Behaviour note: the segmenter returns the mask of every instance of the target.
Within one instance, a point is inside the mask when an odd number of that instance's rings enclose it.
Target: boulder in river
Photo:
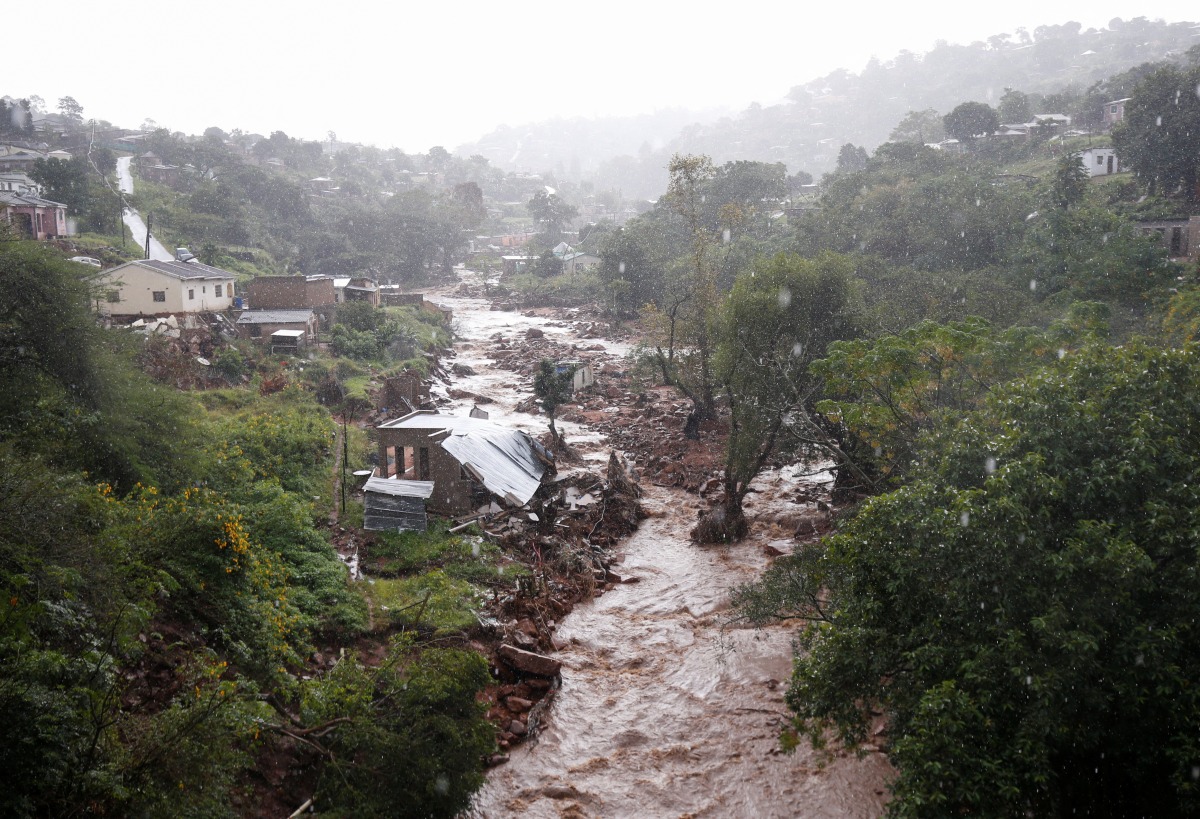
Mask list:
[[[517,671],[541,677],[553,677],[559,674],[561,667],[561,662],[550,657],[521,649],[504,643],[497,651],[502,660]]]

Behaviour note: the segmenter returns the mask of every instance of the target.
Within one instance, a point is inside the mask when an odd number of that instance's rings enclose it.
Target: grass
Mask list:
[[[475,613],[482,602],[482,594],[478,589],[466,581],[452,577],[441,570],[434,570],[411,577],[396,579],[376,579],[366,583],[365,594],[373,603],[376,613],[395,626],[431,628],[437,636],[463,632],[475,626],[478,621]]]

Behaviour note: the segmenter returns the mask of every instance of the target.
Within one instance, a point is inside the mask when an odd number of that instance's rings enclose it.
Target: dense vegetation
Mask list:
[[[289,738],[308,747],[323,810],[359,815],[451,816],[463,807],[482,779],[482,760],[495,741],[474,696],[488,681],[486,662],[477,654],[449,647],[430,648],[410,633],[393,643],[383,664],[345,657],[328,674],[300,675],[315,647],[346,644],[367,629],[367,601],[347,580],[347,573],[318,523],[328,497],[335,425],[308,388],[270,374],[259,391],[244,388],[185,393],[148,379],[138,365],[146,343],[96,325],[84,269],[35,244],[4,236],[0,238],[0,396],[0,588],[0,704],[5,740],[0,746],[0,802],[6,815],[66,815],[89,811],[114,815],[219,816],[252,812],[257,767]],[[387,759],[388,775],[379,776],[379,758]]]
[[[436,148],[420,158],[347,146],[333,155],[278,132],[260,140],[212,129],[201,140],[155,131],[147,145],[166,161],[195,169],[174,187],[139,183],[138,205],[154,213],[165,235],[238,272],[364,273],[403,283],[428,282],[463,257],[467,233],[481,226],[536,228],[528,275],[506,283],[530,299],[591,300],[645,330],[637,377],[674,386],[691,401],[690,436],[728,424],[723,494],[693,532],[698,541],[737,541],[749,528],[741,503],[761,468],[808,454],[833,459],[839,500],[858,501],[827,540],[805,545],[735,596],[744,617],[804,621],[788,701],[796,717],[783,740],[861,744],[882,713],[888,753],[897,767],[893,816],[1195,814],[1196,800],[1196,508],[1198,271],[1175,260],[1136,220],[1196,215],[1199,54],[1194,50],[1072,88],[1008,88],[996,107],[937,86],[984,51],[999,62],[1058,66],[1086,33],[1074,26],[960,50],[940,46],[923,60],[898,59],[888,76],[926,76],[930,93],[893,112],[892,140],[873,150],[843,142],[817,196],[781,163],[678,154],[666,163],[666,194],[627,224],[590,226],[585,240],[603,259],[593,275],[568,274],[554,249],[578,211],[542,184]],[[87,278],[47,249],[0,235],[0,710],[10,741],[0,746],[0,794],[13,815],[82,813],[213,816],[246,812],[260,764],[286,738],[307,748],[322,806],[334,813],[452,815],[467,803],[493,740],[475,699],[488,674],[478,655],[447,646],[470,625],[480,590],[500,584],[499,556],[444,531],[432,539],[383,538],[375,569],[385,576],[365,595],[351,588],[322,527],[335,432],[328,409],[358,397],[368,374],[424,365],[420,350],[447,340],[419,311],[343,308],[329,338],[337,358],[293,375],[228,348],[213,363],[232,387],[191,394],[148,377],[156,346],[95,325]],[[1110,135],[1075,137],[1045,127],[1019,143],[987,138],[994,126],[1051,105],[1093,122],[1102,101],[1130,95],[1127,120]],[[767,134],[832,95],[875,113],[869,83],[844,74],[793,94],[796,111],[755,110],[714,130]],[[111,216],[93,164],[43,164],[40,180],[102,230]],[[309,680],[300,672],[315,650],[348,646],[366,630],[370,602],[401,636],[370,662],[353,652]],[[1074,152],[1112,142],[1135,175],[1088,181]],[[1181,32],[1136,21],[1119,27],[1114,54],[1152,31],[1171,42]],[[337,174],[337,196],[311,196],[315,176]],[[552,417],[559,390],[547,370],[538,390]],[[961,154],[924,145],[947,132],[963,137]],[[518,202],[519,217],[488,211],[502,196]]]
[[[857,338],[833,341],[792,385],[818,380],[814,401],[789,405],[787,420],[838,465],[839,486],[861,501],[839,520],[834,534],[778,560],[762,579],[734,592],[740,615],[756,623],[790,618],[802,623],[788,703],[795,716],[783,742],[860,746],[880,735],[897,770],[889,816],[1190,815],[1197,812],[1195,620],[1200,613],[1194,587],[1200,559],[1193,516],[1200,406],[1194,399],[1199,371],[1194,344],[1197,269],[1167,260],[1163,243],[1142,233],[1133,218],[1195,215],[1197,155],[1188,141],[1200,128],[1195,66],[1146,66],[1131,91],[1133,115],[1112,135],[1138,176],[1122,183],[1088,182],[1074,156],[999,149],[980,139],[962,156],[939,155],[915,144],[891,143],[827,180],[820,209],[801,216],[796,240],[804,253],[835,250],[857,260],[866,297]],[[751,395],[774,396],[777,384]]]

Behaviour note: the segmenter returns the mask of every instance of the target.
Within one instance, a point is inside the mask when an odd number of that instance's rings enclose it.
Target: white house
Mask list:
[[[99,290],[98,309],[103,315],[156,315],[223,311],[232,307],[236,277],[233,273],[195,261],[190,262],[150,260],[136,260],[103,272],[98,279]]]
[[[1103,176],[1122,172],[1118,157],[1114,149],[1110,147],[1090,148],[1083,151],[1079,154],[1080,160],[1087,171],[1090,177]]]

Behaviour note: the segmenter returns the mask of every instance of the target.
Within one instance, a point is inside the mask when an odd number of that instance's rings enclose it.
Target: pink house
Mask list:
[[[40,197],[31,193],[20,193],[13,191],[0,191],[0,217],[15,227],[18,233],[38,241],[67,235],[66,206]]]

